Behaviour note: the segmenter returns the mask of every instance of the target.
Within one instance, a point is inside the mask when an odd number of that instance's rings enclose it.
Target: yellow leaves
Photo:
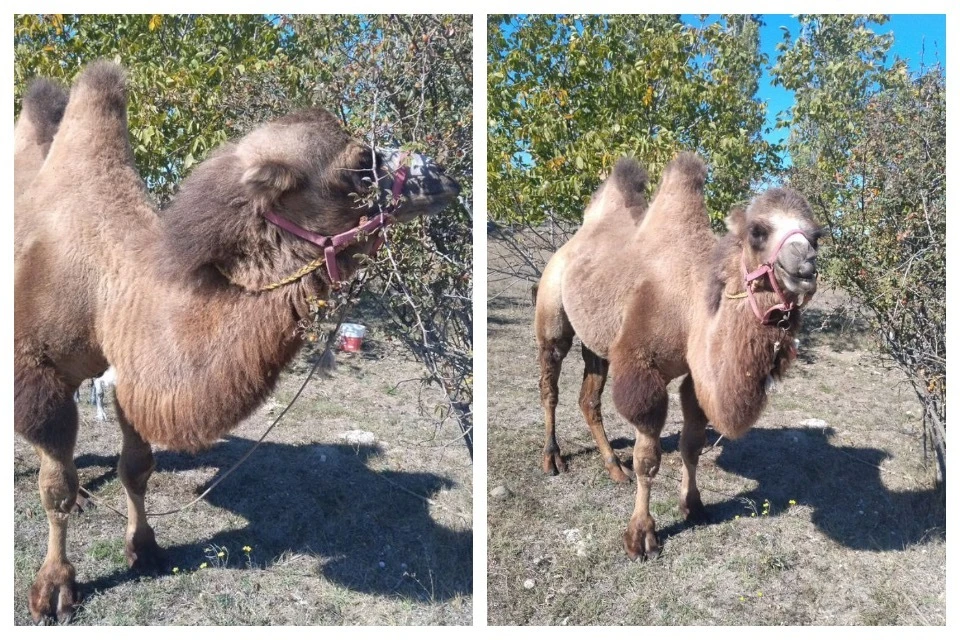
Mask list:
[[[545,162],[545,166],[551,170],[555,170],[562,166],[566,163],[566,158],[563,156],[557,156]]]
[[[643,105],[648,107],[653,104],[654,96],[654,90],[652,85],[648,86],[641,101]]]
[[[163,16],[155,14],[150,19],[148,26],[149,31],[154,31],[159,28],[162,24]]]
[[[63,31],[64,22],[62,14],[51,14],[50,19],[51,24],[55,29],[57,35],[61,35]]]

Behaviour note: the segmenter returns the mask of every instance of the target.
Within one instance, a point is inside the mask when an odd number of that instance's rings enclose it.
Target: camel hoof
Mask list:
[[[655,533],[653,529],[645,530],[628,527],[623,536],[624,549],[631,561],[642,560],[652,560],[657,558],[661,553],[661,549]]]
[[[559,451],[548,451],[544,453],[542,466],[544,473],[553,476],[567,472],[567,466]]]
[[[29,608],[34,621],[38,624],[45,625],[58,623],[68,623],[72,620],[79,602],[79,595],[75,581],[75,569],[67,563],[59,565],[44,565],[38,573],[29,593]]]
[[[710,522],[710,516],[702,503],[699,499],[695,500],[680,501],[680,510],[686,522],[692,524],[705,524]]]
[[[622,464],[619,459],[605,463],[605,466],[611,480],[612,481],[619,484],[628,484],[632,482],[632,475],[629,469]]]
[[[86,511],[96,509],[96,504],[92,499],[79,495],[78,495],[71,509],[71,514],[80,515]]]
[[[138,533],[126,540],[124,552],[129,567],[132,571],[143,574],[156,575],[164,573],[167,565],[166,555],[156,542],[152,529],[146,529],[144,533]]]

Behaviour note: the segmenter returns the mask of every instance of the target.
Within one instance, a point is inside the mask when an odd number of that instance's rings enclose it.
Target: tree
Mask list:
[[[425,381],[441,385],[449,400],[442,413],[455,418],[466,436],[470,436],[472,392],[472,244],[470,204],[472,200],[472,32],[470,16],[62,15],[15,15],[15,112],[29,79],[41,75],[68,83],[89,61],[107,57],[122,63],[128,71],[130,135],[139,171],[159,205],[167,202],[190,167],[223,141],[249,131],[261,122],[313,103],[331,110],[356,136],[386,147],[397,143],[432,155],[462,186],[461,203],[439,216],[390,230],[388,245],[370,269],[372,281],[364,299],[382,312],[390,329],[426,367]]]
[[[709,211],[718,222],[733,204],[745,198],[753,183],[772,174],[780,167],[775,147],[763,139],[765,107],[755,96],[762,66],[767,61],[759,46],[759,20],[751,16],[725,16],[718,22],[691,26],[681,23],[678,16],[654,15],[626,16],[559,16],[539,15],[509,18],[492,17],[488,29],[488,206],[491,218],[502,223],[538,224],[549,218],[579,222],[588,199],[621,155],[636,155],[654,176],[682,149],[695,149],[707,157],[711,172],[707,197]]]
[[[775,80],[795,92],[796,101],[789,118],[791,133],[787,147],[794,161],[788,175],[790,183],[808,196],[831,233],[821,261],[824,278],[858,298],[880,346],[906,376],[924,408],[924,439],[933,445],[941,481],[946,476],[946,364],[945,341],[946,313],[946,270],[945,79],[939,66],[910,77],[902,60],[885,64],[893,36],[874,34],[869,24],[886,22],[885,16],[803,16],[796,40],[785,32],[778,64],[774,69]]]

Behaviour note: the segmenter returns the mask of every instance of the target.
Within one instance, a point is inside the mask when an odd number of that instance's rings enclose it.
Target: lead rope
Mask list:
[[[323,342],[325,347],[321,355],[314,363],[300,387],[292,399],[255,443],[251,446],[245,454],[207,488],[204,492],[188,503],[172,510],[156,513],[145,513],[147,517],[163,517],[183,511],[191,507],[204,498],[247,460],[262,443],[267,436],[296,402],[316,372],[322,366],[328,368],[332,358],[332,340],[351,306],[350,302],[353,296],[353,292],[365,278],[361,277],[353,282],[337,307],[340,311],[336,324],[325,335]],[[316,328],[320,321],[319,314],[321,309],[328,305],[318,305],[312,322],[304,324],[298,323],[298,332],[302,337],[307,338],[309,329]],[[95,506],[99,505],[93,494],[80,485],[79,491],[92,501]],[[126,520],[129,516],[103,501],[103,506]]]

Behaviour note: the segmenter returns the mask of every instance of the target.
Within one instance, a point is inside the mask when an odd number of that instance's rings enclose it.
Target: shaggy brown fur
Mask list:
[[[752,271],[792,228],[801,228],[804,236],[792,236],[780,252],[775,268],[780,286],[794,297],[814,293],[817,226],[803,197],[787,189],[772,189],[754,199],[748,208],[732,211],[727,235],[719,239],[711,232],[704,201],[706,166],[695,154],[682,154],[669,164],[648,208],[641,196],[647,176],[631,158],[620,161],[610,179],[594,194],[579,232],[549,260],[538,287],[535,328],[541,355],[541,398],[546,420],[545,472],[555,473],[566,468],[556,442],[554,422],[560,364],[566,351],[556,349],[578,335],[584,346],[586,369],[580,403],[612,480],[628,481],[627,470],[611,452],[597,408],[607,370],[593,359],[608,362],[613,381],[613,399],[619,413],[636,427],[633,470],[638,480],[637,503],[624,539],[630,557],[653,557],[660,552],[648,508],[650,485],[660,463],[659,435],[666,418],[668,382],[686,375],[680,390],[685,423],[681,437],[684,477],[681,489],[681,509],[690,519],[704,516],[694,474],[708,418],[725,437],[738,438],[756,421],[766,402],[766,379],[781,375],[794,355],[793,340],[800,318],[796,310],[778,326],[761,326],[744,297],[741,257]],[[765,279],[754,286],[762,310],[780,302]]]
[[[69,618],[76,602],[73,570],[65,556],[66,517],[77,498],[77,475],[72,461],[78,418],[71,396],[81,381],[113,365],[117,370],[116,403],[123,436],[119,473],[128,497],[127,558],[135,569],[157,569],[162,558],[147,520],[143,497],[154,462],[149,443],[190,451],[209,446],[260,404],[301,344],[296,323],[306,316],[309,296],[325,297],[330,286],[322,269],[280,289],[253,294],[248,291],[283,278],[318,256],[322,250],[269,224],[262,215],[267,208],[318,234],[333,235],[355,227],[366,210],[358,209],[351,194],[365,192],[375,171],[371,150],[351,139],[328,113],[316,108],[280,119],[215,152],[184,182],[174,203],[161,213],[152,208],[134,164],[127,131],[126,94],[122,70],[112,63],[92,63],[76,80],[61,120],[56,117],[63,97],[43,82],[28,94],[16,131],[15,173],[26,186],[15,198],[15,430],[36,446],[41,458],[40,489],[52,531],[48,554],[29,598],[34,618]],[[427,196],[415,178],[406,187],[418,190],[396,213],[409,217],[444,206],[457,194],[456,184],[444,177]],[[337,258],[343,274],[356,269],[355,253],[369,248],[370,238]]]

